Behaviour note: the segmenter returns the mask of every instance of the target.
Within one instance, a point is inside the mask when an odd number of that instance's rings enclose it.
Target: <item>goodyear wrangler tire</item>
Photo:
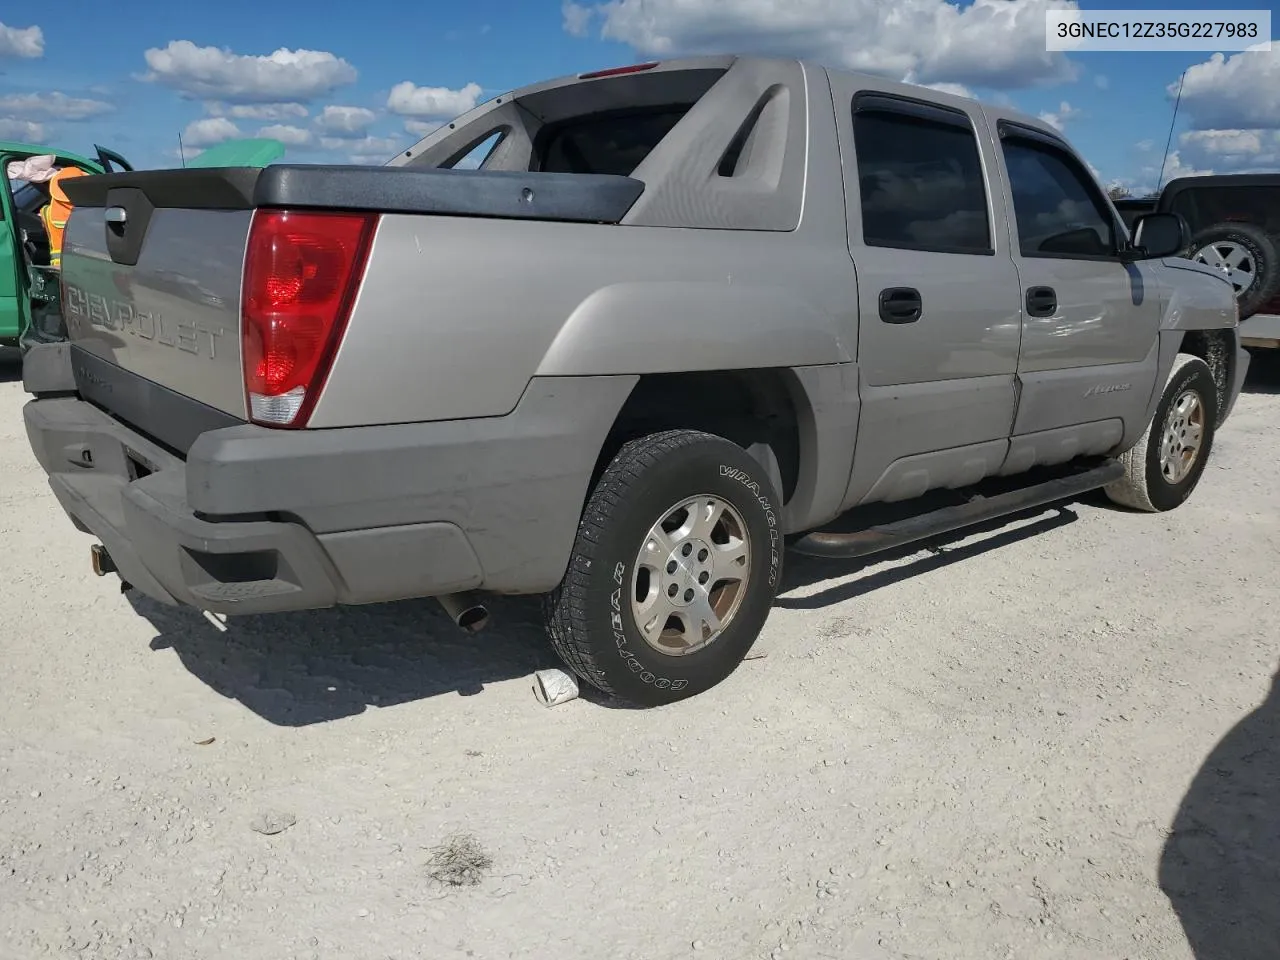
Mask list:
[[[703,692],[729,676],[747,655],[767,619],[781,577],[784,547],[775,491],[759,463],[738,446],[717,436],[690,430],[672,430],[627,442],[604,471],[586,504],[567,572],[560,586],[545,601],[545,618],[554,648],[574,673],[607,694],[643,706],[661,706]]]
[[[1179,353],[1176,358],[1151,421],[1139,441],[1119,458],[1125,469],[1125,476],[1104,488],[1105,493],[1116,504],[1147,512],[1161,512],[1174,509],[1186,501],[1200,480],[1212,449],[1218,412],[1216,383],[1207,364],[1198,357]]]

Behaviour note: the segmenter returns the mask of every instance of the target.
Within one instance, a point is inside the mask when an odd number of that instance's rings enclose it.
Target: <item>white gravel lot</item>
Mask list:
[[[242,620],[222,634],[197,615],[121,595],[116,579],[90,575],[88,544],[63,516],[26,444],[16,372],[0,370],[0,583],[0,958],[351,959],[356,960],[765,958],[859,960],[975,958],[1233,960],[1280,956],[1280,695],[1272,688],[1280,644],[1275,599],[1280,581],[1280,364],[1259,363],[1191,502],[1167,516],[1128,514],[1093,501],[862,568],[794,560],[761,645],[767,651],[711,693],[663,711],[633,711],[585,698],[548,710],[534,701],[528,674],[553,661],[529,601],[496,604],[494,630],[475,639],[458,634],[430,602]],[[472,834],[492,861],[476,886],[444,887],[431,878],[432,849],[454,834]],[[264,813],[293,825],[271,836],[250,827]]]

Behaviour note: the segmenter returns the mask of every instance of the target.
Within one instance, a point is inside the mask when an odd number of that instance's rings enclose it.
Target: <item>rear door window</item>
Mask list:
[[[890,110],[855,111],[853,125],[859,181],[864,244],[875,246],[952,253],[992,254],[987,197],[977,141],[972,128],[958,123],[940,122]]]

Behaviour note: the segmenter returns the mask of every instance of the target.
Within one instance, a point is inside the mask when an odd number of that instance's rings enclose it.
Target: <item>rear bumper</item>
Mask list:
[[[1280,315],[1259,313],[1252,316],[1240,322],[1238,328],[1241,344],[1246,347],[1280,349]]]
[[[321,431],[278,431],[246,425],[201,434],[185,460],[76,395],[39,395],[23,408],[28,438],[60,504],[78,528],[100,539],[124,580],[158,601],[228,614],[262,613],[440,595],[470,588],[510,593],[542,592],[558,583],[566,567],[596,455],[635,378],[607,377],[533,383],[517,410],[503,418]]]
[[[77,528],[100,539],[124,580],[162,603],[183,603],[218,612],[260,612],[332,605],[337,600],[336,573],[314,537],[297,525],[270,521],[212,522],[200,519],[185,500],[185,463],[81,400],[66,397],[30,401],[23,410],[28,436],[58,500]]]

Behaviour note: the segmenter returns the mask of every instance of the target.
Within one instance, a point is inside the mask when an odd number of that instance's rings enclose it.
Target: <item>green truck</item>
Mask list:
[[[133,167],[116,152],[94,145],[94,158],[51,147],[0,141],[0,175],[5,175],[0,196],[0,220],[6,228],[0,236],[0,347],[22,346],[25,351],[34,342],[46,342],[64,339],[57,270],[49,266],[49,246],[39,214],[48,197],[46,192],[28,182],[7,180],[8,163],[36,156],[54,155],[59,167],[77,167],[90,174],[132,171]],[[282,157],[285,147],[278,141],[264,137],[229,141],[209,149],[184,165],[191,167],[264,166]]]

